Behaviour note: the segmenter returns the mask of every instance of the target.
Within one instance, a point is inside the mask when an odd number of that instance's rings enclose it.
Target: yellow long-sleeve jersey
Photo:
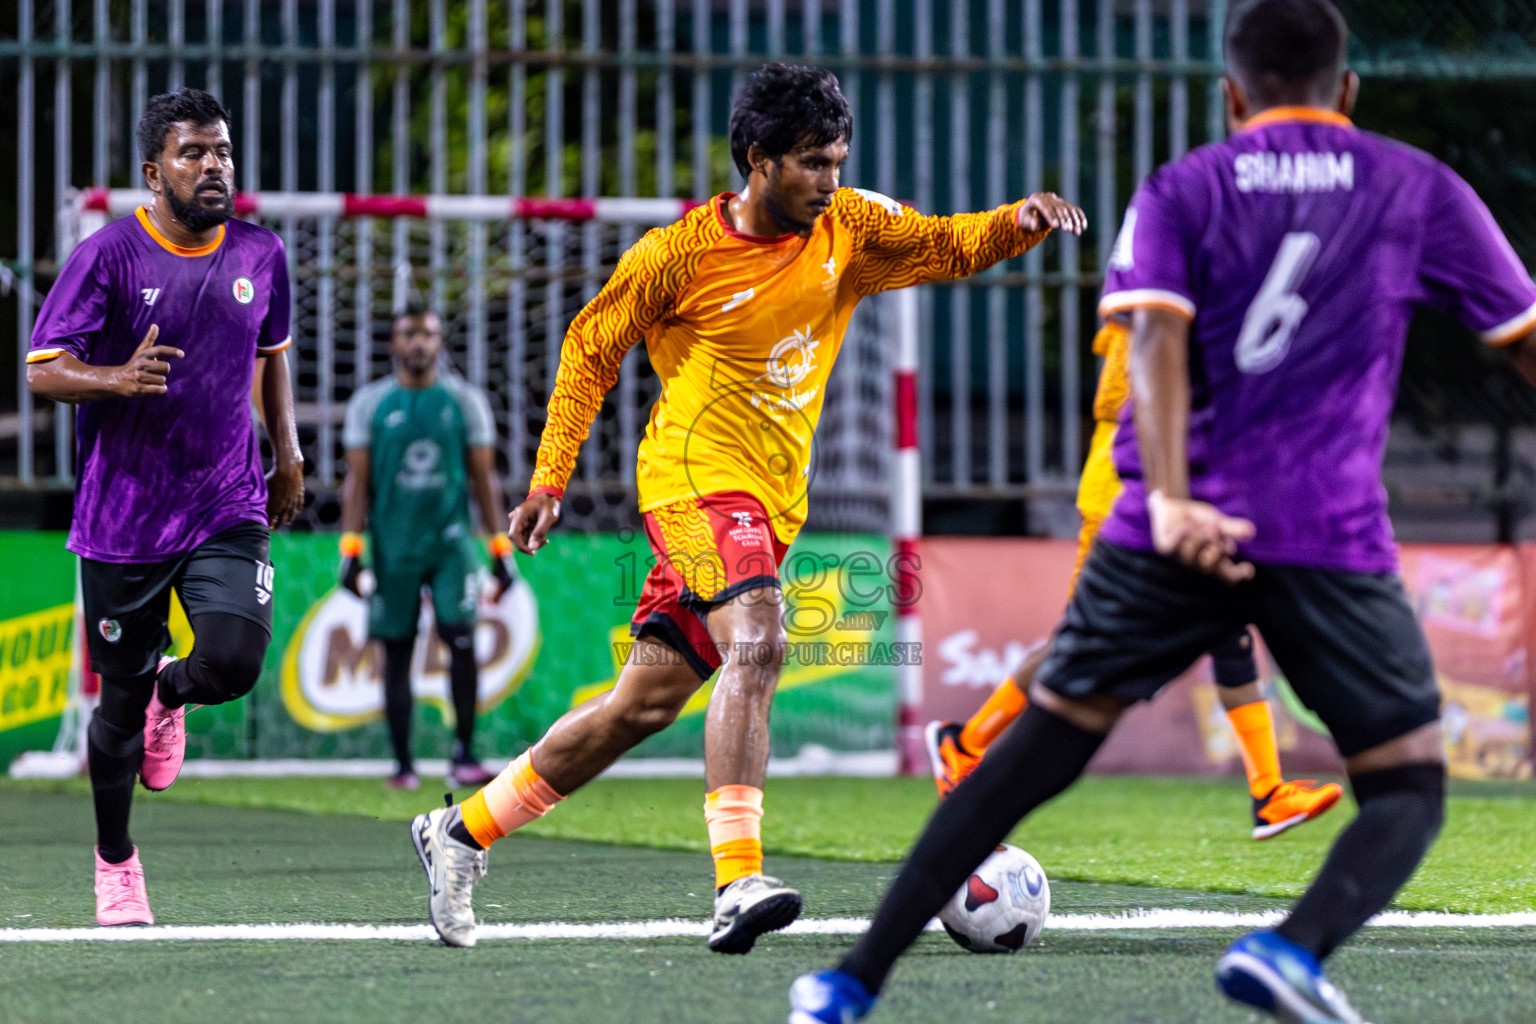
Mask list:
[[[843,187],[805,238],[794,234],[768,238],[744,235],[727,224],[723,207],[734,195],[721,194],[672,225],[650,231],[623,256],[608,283],[574,320],[566,336],[531,489],[561,494],[572,473],[578,452],[629,347],[644,341],[663,388],[639,447],[637,473],[641,512],[689,498],[726,491],[747,491],[764,504],[780,541],[790,544],[804,523],[814,434],[826,385],[854,308],[862,297],[883,291],[973,274],[1038,244],[1047,232],[1026,232],[1016,225],[1017,203],[980,213],[924,217],[879,194]]]

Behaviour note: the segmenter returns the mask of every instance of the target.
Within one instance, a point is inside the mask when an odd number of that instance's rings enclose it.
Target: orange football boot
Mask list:
[[[1252,835],[1255,840],[1264,840],[1321,815],[1334,806],[1343,795],[1342,787],[1335,783],[1319,785],[1315,780],[1295,780],[1281,783],[1263,797],[1253,799],[1254,825]]]
[[[946,797],[975,767],[981,761],[981,756],[970,753],[960,743],[962,725],[958,723],[934,721],[929,723],[925,730],[925,741],[936,785],[941,798]]]

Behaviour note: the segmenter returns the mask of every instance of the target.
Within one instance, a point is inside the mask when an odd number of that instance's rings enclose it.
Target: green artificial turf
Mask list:
[[[6,1020],[34,1024],[76,1024],[82,1020],[111,1019],[174,1024],[295,1024],[379,1024],[398,1021],[493,1021],[502,1024],[783,1024],[788,983],[800,973],[827,968],[846,949],[848,939],[782,935],[764,942],[747,958],[711,955],[700,940],[504,942],[463,951],[419,943],[318,942],[34,945],[6,951]],[[869,1024],[932,1024],[943,1021],[1023,1024],[1256,1024],[1261,1018],[1220,998],[1211,981],[1211,967],[1233,934],[1148,932],[1054,937],[1016,957],[965,955],[940,935],[926,935],[898,967]],[[1363,1011],[1379,1024],[1528,1024],[1536,990],[1530,966],[1536,934],[1528,930],[1492,936],[1374,933],[1337,956],[1333,974]]]
[[[1294,898],[1316,871],[1332,838],[1354,812],[1348,798],[1325,818],[1260,844],[1248,838],[1248,795],[1238,781],[1091,777],[1029,819],[1011,839],[1038,857],[1052,878]],[[1536,909],[1536,786],[1527,783],[1455,786],[1444,831],[1429,857],[1394,905],[1404,909],[1488,913]],[[764,838],[768,854],[889,863],[902,857],[936,803],[931,783],[921,779],[796,778],[771,781],[766,788]],[[702,785],[698,781],[615,779],[595,782],[525,831],[525,835],[704,853],[708,847],[702,816]],[[400,821],[439,803],[440,793],[429,788],[415,794],[387,791],[377,779],[208,779],[186,778],[164,794],[139,794],[140,808],[160,802],[188,802]],[[86,793],[82,780],[63,782],[0,782],[0,793]]]
[[[784,1021],[787,985],[796,974],[834,964],[852,937],[772,935],[746,958],[710,955],[700,939],[487,941],[466,952],[422,940],[0,943],[0,1021],[51,1024],[101,1019],[162,1024],[432,1021],[496,1021],[517,1024],[750,1024]],[[329,921],[383,924],[423,922],[427,887],[402,822],[407,806],[382,816],[310,814],[223,806],[184,799],[202,787],[184,779],[172,793],[139,801],[134,828],[160,924]],[[951,1020],[1025,1024],[1154,1024],[1250,1024],[1258,1019],[1215,995],[1210,968],[1235,930],[1052,932],[1017,957],[969,956],[940,935],[925,935],[898,967],[870,1024],[923,1024]],[[1525,1023],[1536,1000],[1536,929],[1372,929],[1366,929],[1333,959],[1330,972],[1377,1024]],[[707,916],[711,904],[705,854],[516,836],[497,845],[475,895],[481,920],[593,922]],[[0,927],[80,927],[91,923],[89,798],[73,786],[6,783],[0,797]],[[773,864],[805,892],[809,917],[869,916],[890,876],[892,864],[779,855]],[[1247,911],[1279,907],[1277,899],[1165,887],[1077,883],[1053,880],[1054,914],[1160,907]],[[617,795],[608,807],[620,821],[672,806],[642,795],[687,788],[625,782],[598,786]],[[779,803],[823,786],[785,781]]]

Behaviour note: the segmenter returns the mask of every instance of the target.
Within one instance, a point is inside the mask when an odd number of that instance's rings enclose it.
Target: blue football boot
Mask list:
[[[830,970],[800,976],[792,983],[789,994],[791,1009],[787,1024],[851,1024],[864,1018],[873,1007],[876,997],[868,992],[863,983],[851,975],[840,971]]]
[[[1361,1016],[1325,975],[1318,960],[1311,952],[1270,930],[1261,930],[1246,935],[1232,944],[1218,962],[1215,975],[1218,988],[1231,1000],[1267,1012],[1286,1024],[1367,1024]]]

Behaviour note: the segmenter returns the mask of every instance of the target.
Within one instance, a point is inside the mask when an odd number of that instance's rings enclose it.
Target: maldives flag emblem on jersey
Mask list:
[[[250,279],[242,276],[235,281],[232,289],[234,298],[242,304],[249,304],[255,296],[255,289]]]

